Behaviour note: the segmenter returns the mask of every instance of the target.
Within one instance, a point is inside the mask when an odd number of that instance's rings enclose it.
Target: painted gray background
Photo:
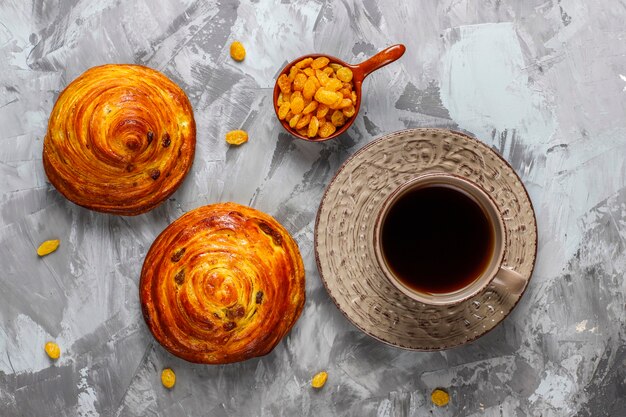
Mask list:
[[[626,2],[619,0],[579,0],[307,1],[101,0],[1,0],[0,9],[0,416],[483,416],[626,416],[626,254]],[[328,298],[316,271],[312,247],[313,221],[323,190],[338,167],[352,153],[379,135],[407,127],[438,126],[468,131],[503,154],[526,183],[537,212],[540,240],[536,271],[527,294],[508,319],[493,332],[470,345],[438,353],[407,352],[388,347],[358,332],[340,313]],[[193,366],[166,353],[151,337],[140,316],[137,287],[142,260],[155,236],[170,222],[193,207],[226,200],[247,204],[275,215],[294,235],[302,250],[307,272],[307,301],[305,311],[289,336],[269,356],[229,366]],[[179,192],[153,212],[130,219],[93,213],[67,202],[47,183],[40,159],[48,115],[60,90],[90,66],[114,62],[144,64],[162,71],[184,88],[194,106],[198,129],[198,148],[193,168]],[[341,138],[326,144],[304,143],[284,134],[272,113],[271,90],[275,74],[288,60],[308,52],[326,52],[351,62],[361,61],[381,48],[400,41],[408,47],[401,61],[372,75],[365,83],[362,109],[353,127]],[[222,139],[228,130],[242,127],[250,132],[250,142],[239,148],[229,148]],[[62,246],[55,254],[39,260],[34,252],[41,240],[59,237]],[[447,387],[452,397],[449,407],[436,410],[428,395],[437,386]],[[41,349],[48,339],[58,340],[64,355],[53,365]],[[179,381],[172,391],[165,390],[158,379],[161,368],[174,368]],[[228,57],[228,45],[238,38],[249,52],[243,64]],[[317,393],[309,387],[309,378],[320,369],[330,374],[326,387]]]

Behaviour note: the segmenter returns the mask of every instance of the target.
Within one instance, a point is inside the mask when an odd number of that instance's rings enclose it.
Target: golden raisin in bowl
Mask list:
[[[308,57],[299,61],[289,68],[287,72],[280,75],[276,83],[280,91],[276,104],[278,109],[277,113],[280,120],[285,122],[300,135],[311,139],[328,138],[349,121],[356,113],[356,107],[357,97],[352,80],[353,74],[351,69],[341,64],[333,62],[327,57],[323,56],[315,58]]]

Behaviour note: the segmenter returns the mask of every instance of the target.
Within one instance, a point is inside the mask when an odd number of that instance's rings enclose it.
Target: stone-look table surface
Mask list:
[[[1,0],[0,13],[0,416],[626,416],[626,163],[626,2],[619,0],[266,1],[144,0]],[[522,178],[535,205],[539,229],[539,252],[534,276],[523,300],[499,327],[474,343],[443,352],[411,352],[389,347],[359,332],[342,316],[325,291],[316,268],[312,240],[315,215],[324,189],[342,162],[362,146],[385,133],[410,127],[446,127],[470,133],[502,154]],[[273,214],[295,237],[305,259],[307,300],[304,312],[291,332],[270,355],[231,366],[190,365],[165,352],[152,338],[141,317],[137,286],[142,261],[152,241],[169,223],[192,208],[219,201],[236,201]],[[91,212],[66,201],[47,181],[40,160],[48,116],[61,89],[88,68],[105,63],[139,63],[163,71],[189,94],[198,124],[197,151],[193,168],[182,187],[157,210],[135,217],[119,217]],[[308,52],[325,52],[354,63],[393,43],[404,43],[408,50],[401,60],[366,79],[361,111],[355,123],[342,138],[323,144],[295,140],[282,130],[272,111],[271,90],[276,73],[287,61]],[[227,130],[246,128],[251,140],[240,148],[229,148],[223,138]],[[34,252],[39,242],[56,237],[62,242],[58,252],[39,260]],[[446,408],[433,407],[429,395],[434,387],[447,387],[452,399]],[[249,51],[243,64],[230,59],[227,48],[232,40],[241,40]],[[179,379],[173,391],[164,390],[159,378],[162,367],[173,367]],[[61,345],[63,356],[52,364],[42,347],[51,338]],[[320,392],[309,387],[312,374],[327,369],[330,379]]]

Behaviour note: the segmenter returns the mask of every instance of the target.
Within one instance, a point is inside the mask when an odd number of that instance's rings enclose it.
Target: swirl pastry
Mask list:
[[[50,181],[62,195],[79,205],[96,211],[125,215],[136,215],[152,209],[170,196],[179,186],[192,165],[195,149],[195,125],[192,108],[184,92],[175,84],[160,72],[139,65],[105,65],[89,69],[74,81],[61,93],[52,110],[44,143],[43,160],[45,171]]]
[[[236,362],[269,353],[291,328],[301,313],[305,298],[305,275],[302,260],[296,243],[285,229],[270,216],[251,208],[232,203],[221,203],[198,208],[184,215],[167,227],[154,242],[145,258],[140,281],[140,297],[144,319],[157,341],[171,353],[190,362],[216,364]]]

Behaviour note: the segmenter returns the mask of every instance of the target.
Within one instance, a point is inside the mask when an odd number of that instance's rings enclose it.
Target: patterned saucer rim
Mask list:
[[[536,264],[538,237],[536,217],[532,201],[525,186],[511,165],[498,153],[479,140],[464,133],[448,129],[434,128],[418,128],[416,129],[406,129],[386,134],[368,143],[352,155],[343,163],[327,186],[320,203],[316,218],[314,230],[314,244],[316,264],[323,284],[328,294],[342,314],[357,328],[367,335],[388,345],[404,349],[418,351],[437,351],[455,347],[469,343],[483,336],[495,328],[512,312],[524,295],[531,279]],[[521,292],[510,304],[508,310],[504,313],[489,327],[472,334],[466,333],[465,337],[455,340],[427,346],[423,345],[402,343],[384,335],[378,334],[359,323],[343,306],[329,284],[329,277],[325,277],[325,272],[321,262],[324,255],[320,253],[319,240],[321,216],[329,204],[327,200],[330,192],[344,171],[362,155],[387,141],[391,141],[400,137],[413,137],[419,134],[425,135],[430,134],[434,137],[438,135],[449,136],[455,136],[472,144],[486,154],[491,154],[502,163],[513,183],[517,182],[523,192],[520,196],[528,206],[531,217],[533,240],[529,242],[535,248],[530,255],[530,268],[524,275],[527,283]],[[421,175],[425,172],[415,172],[414,177]],[[461,304],[467,304],[473,301],[470,299]],[[379,279],[383,279],[378,272]],[[408,300],[407,295],[402,296]]]

